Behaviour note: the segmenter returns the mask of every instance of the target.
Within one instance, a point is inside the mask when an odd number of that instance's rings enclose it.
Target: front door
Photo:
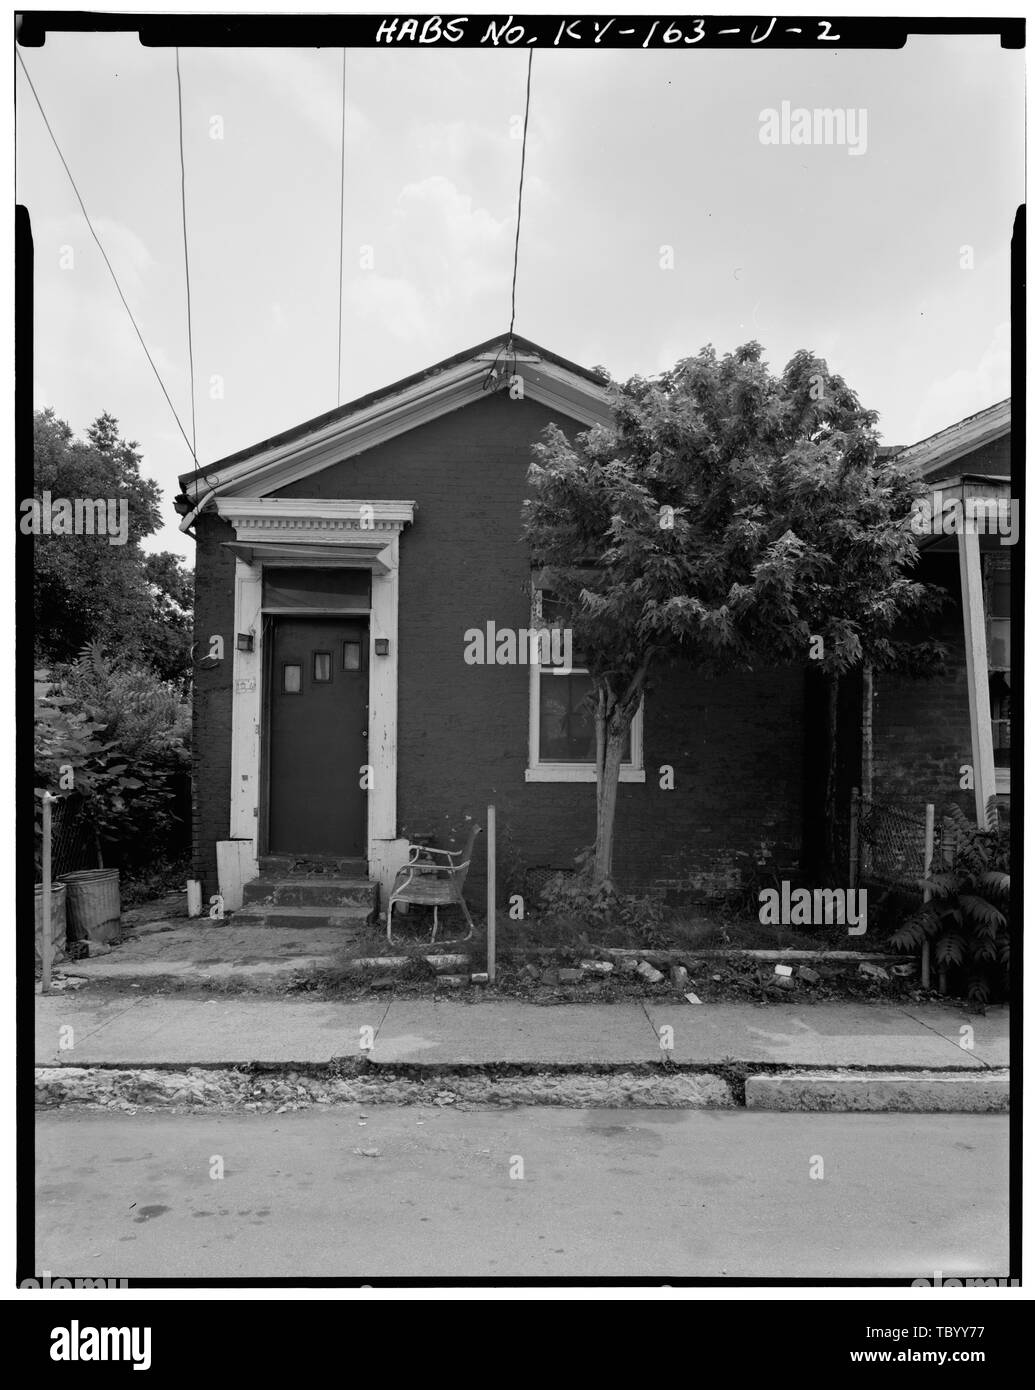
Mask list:
[[[278,617],[273,621],[272,654],[268,669],[269,713],[268,845],[270,854],[317,854],[366,858],[367,793],[360,784],[367,759],[368,624],[365,619]]]

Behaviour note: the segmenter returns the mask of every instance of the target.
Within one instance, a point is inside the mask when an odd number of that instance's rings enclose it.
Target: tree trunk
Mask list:
[[[837,807],[836,801],[838,740],[838,706],[840,683],[838,674],[834,672],[827,677],[826,742],[827,761],[824,794],[824,809],[822,833],[822,872],[824,880],[828,883],[835,867],[835,848],[834,829]]]
[[[624,728],[616,730],[612,722],[607,727],[605,739],[598,743],[598,755],[597,810],[595,852],[593,864],[593,888],[611,884],[616,807],[621,764],[626,732]],[[604,751],[602,776],[599,771],[601,746]]]

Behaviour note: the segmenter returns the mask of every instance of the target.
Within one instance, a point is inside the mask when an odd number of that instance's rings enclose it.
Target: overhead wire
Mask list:
[[[187,228],[185,170],[183,140],[183,119],[179,48],[175,48],[175,60],[178,106],[178,135],[181,177],[181,205],[186,292],[187,327],[190,380],[190,391],[192,434],[192,454],[197,460],[196,441],[195,381],[192,335],[192,310]]]
[[[529,114],[533,51],[529,47],[526,83],[524,119],[522,137],[520,173],[519,178],[513,270],[511,292],[511,316],[508,336],[512,339],[516,315],[516,291],[525,170]]]
[[[517,369],[517,357],[513,345],[513,336],[516,317],[516,293],[527,145],[533,51],[529,48],[525,93],[525,104],[522,134],[521,157],[517,199],[516,223],[511,290],[511,313],[507,339],[499,348],[492,364],[482,381],[482,391],[506,389]],[[505,358],[506,364],[500,367]]]
[[[111,276],[117,292],[182,436],[196,463],[196,455],[155,363],[147,347],[140,329],[119,283],[118,278],[90,218],[73,176],[45,112],[43,105],[20,52],[16,46],[16,56],[38,107],[45,126],[68,178],[94,241]]]
[[[342,54],[341,141],[340,200],[338,232],[339,230],[339,274],[338,297],[338,339],[336,394],[337,404],[341,405],[342,321],[344,234],[343,226],[344,220],[345,143],[346,125],[346,51],[343,47]]]

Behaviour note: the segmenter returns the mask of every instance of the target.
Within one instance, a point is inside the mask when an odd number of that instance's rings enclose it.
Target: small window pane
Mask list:
[[[314,655],[314,669],[313,678],[315,683],[326,683],[331,681],[331,652],[317,651]]]
[[[361,669],[361,642],[346,641],[344,644],[344,654],[343,665],[345,670],[357,671]]]
[[[543,672],[540,676],[539,758],[541,762],[595,763],[596,745],[593,684],[590,675],[583,673],[561,676]],[[622,757],[623,763],[630,760],[630,734],[627,730]]]
[[[283,668],[283,692],[290,694],[301,693],[301,664],[286,664]]]

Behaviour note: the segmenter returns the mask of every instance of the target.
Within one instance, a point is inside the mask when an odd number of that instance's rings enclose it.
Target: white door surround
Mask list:
[[[260,818],[263,669],[262,591],[264,565],[368,568],[371,572],[368,751],[366,776],[368,793],[367,856],[371,878],[378,878],[384,894],[405,852],[397,840],[398,580],[400,532],[413,520],[413,501],[224,497],[215,501],[217,513],[234,527],[237,540],[227,543],[236,560],[233,633],[224,635],[233,649],[230,815],[230,840],[251,842],[256,874]],[[238,635],[251,636],[251,650],[238,650]],[[374,652],[378,641],[388,644],[384,655]]]

